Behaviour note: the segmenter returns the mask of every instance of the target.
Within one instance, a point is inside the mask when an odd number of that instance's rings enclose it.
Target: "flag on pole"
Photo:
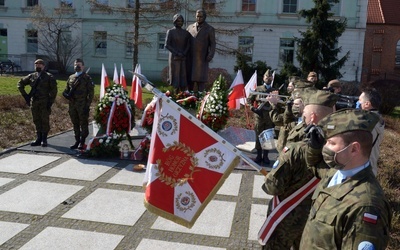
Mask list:
[[[190,229],[234,168],[242,162],[239,157],[240,151],[226,141],[217,134],[175,103],[162,93],[156,103],[150,149],[144,182],[145,192],[144,205],[149,211]]]
[[[255,72],[247,83],[245,87],[245,92],[246,98],[249,97],[250,92],[255,90],[257,86],[257,71],[255,71]],[[241,99],[240,102],[241,104],[245,105],[246,103],[244,99]]]
[[[136,107],[140,108],[141,109],[143,108],[142,99],[142,91],[141,80],[135,75],[134,75],[132,80],[132,84],[131,89],[130,98],[134,100]],[[137,64],[135,68],[135,73],[141,74],[141,69],[140,64]]]
[[[101,81],[100,92],[100,99],[104,97],[105,93],[105,89],[109,86],[109,82],[107,74],[103,63],[102,65]]]
[[[120,78],[119,82],[123,87],[125,90],[127,86],[126,84],[126,80],[123,68],[123,65],[121,64],[120,74]]]
[[[119,84],[119,79],[118,75],[117,68],[116,64],[114,62],[114,70],[113,81],[115,84]]]
[[[231,109],[240,109],[240,100],[244,101],[245,102],[247,100],[242,100],[246,98],[245,94],[244,83],[242,72],[241,70],[238,70],[238,73],[230,87],[231,91],[228,97],[228,108]]]

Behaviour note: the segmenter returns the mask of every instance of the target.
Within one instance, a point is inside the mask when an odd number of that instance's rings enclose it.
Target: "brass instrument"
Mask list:
[[[264,102],[268,102],[267,96],[272,96],[279,97],[280,98],[279,103],[285,103],[289,100],[290,96],[280,95],[269,93],[262,92],[258,92],[250,90],[248,98],[249,96],[249,98],[253,95],[257,95],[256,100],[259,101]]]

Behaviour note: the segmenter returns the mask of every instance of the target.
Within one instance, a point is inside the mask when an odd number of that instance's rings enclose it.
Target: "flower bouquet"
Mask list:
[[[197,118],[210,128],[216,132],[224,128],[227,123],[229,117],[228,104],[228,97],[229,91],[226,85],[226,80],[220,75],[218,79],[213,83],[213,86],[209,94],[205,96],[200,106],[198,111]]]

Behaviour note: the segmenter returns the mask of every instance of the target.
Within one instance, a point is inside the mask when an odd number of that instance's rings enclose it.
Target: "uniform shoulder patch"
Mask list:
[[[285,153],[291,148],[287,146],[285,146],[282,151]]]
[[[368,213],[364,213],[363,217],[363,221],[374,224],[376,224],[378,219],[378,216],[373,214]]]
[[[275,169],[279,164],[279,160],[276,160],[273,165],[272,168]]]

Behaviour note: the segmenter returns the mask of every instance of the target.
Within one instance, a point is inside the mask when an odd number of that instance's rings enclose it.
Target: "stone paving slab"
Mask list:
[[[5,158],[0,159],[0,171],[3,172],[27,174],[40,168],[50,163],[60,159],[60,157],[50,156],[39,155],[23,154],[16,154]]]
[[[33,214],[44,215],[65,200],[83,188],[82,186],[69,185],[45,182],[32,181],[28,181],[0,195],[0,210],[13,212]]]
[[[124,236],[122,235],[117,235],[94,232],[85,231],[51,227],[47,227],[29,242],[20,248],[22,250],[56,250],[71,250],[75,249],[90,250],[112,250],[117,246]]]
[[[16,235],[27,227],[30,225],[28,224],[23,224],[19,223],[9,222],[0,221],[0,246],[5,242]]]
[[[0,178],[0,186],[2,186],[14,180],[15,179],[9,178]]]
[[[219,248],[206,246],[202,246],[189,244],[170,242],[158,240],[146,239],[142,239],[142,240],[136,249],[137,250],[150,250],[148,249],[157,250],[165,250],[169,249],[180,250],[186,250],[190,249],[191,250],[222,250],[227,248]]]
[[[93,221],[131,226],[135,224],[140,217],[146,210],[143,204],[143,193],[107,189],[99,188],[92,193],[86,198],[75,206],[61,217],[66,218]]]

